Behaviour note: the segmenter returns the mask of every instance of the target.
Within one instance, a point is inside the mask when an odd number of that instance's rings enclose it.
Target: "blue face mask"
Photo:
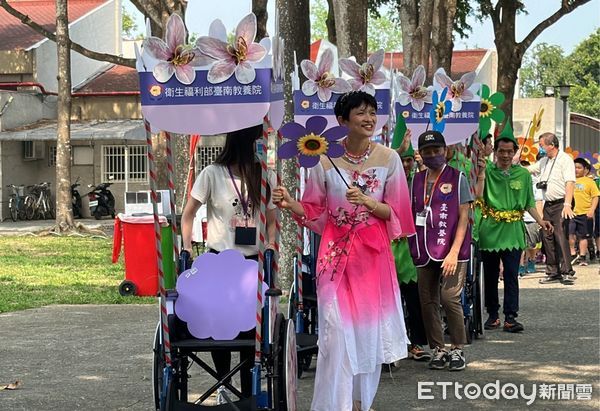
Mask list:
[[[545,149],[541,146],[540,146],[538,151],[540,155],[545,156],[547,154]]]

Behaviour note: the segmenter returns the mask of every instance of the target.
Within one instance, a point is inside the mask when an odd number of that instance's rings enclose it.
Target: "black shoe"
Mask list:
[[[544,278],[539,280],[540,285],[541,284],[545,284],[560,283],[562,282],[562,276],[560,275],[548,275]]]
[[[582,256],[578,255],[571,255],[571,265],[577,264],[576,263],[580,260]]]
[[[449,360],[448,371],[457,371],[464,370],[466,366],[465,356],[462,350],[458,348],[450,350],[449,356]]]
[[[561,279],[561,283],[565,285],[573,285],[575,281],[576,276],[574,271],[570,271],[569,273],[563,274]]]
[[[443,369],[447,367],[449,362],[449,356],[447,351],[443,349],[436,347],[433,352],[433,356],[429,364],[429,368],[439,370]]]
[[[515,333],[520,332],[524,330],[524,326],[521,323],[517,322],[513,315],[505,317],[505,320],[503,330],[507,332]]]
[[[499,328],[501,324],[499,318],[490,316],[485,322],[484,325],[484,329],[487,330],[492,330],[497,329]]]

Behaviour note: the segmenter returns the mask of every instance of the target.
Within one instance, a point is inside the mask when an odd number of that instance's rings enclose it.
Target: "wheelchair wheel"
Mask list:
[[[152,378],[154,399],[155,403],[155,409],[159,411],[161,403],[160,398],[163,382],[163,372],[165,364],[164,355],[164,351],[161,343],[160,332],[160,320],[156,328],[154,340],[153,351]]]
[[[277,314],[276,324],[277,336],[274,342],[274,366],[277,377],[275,381],[274,394],[274,408],[283,411],[296,411],[297,377],[297,353],[295,327],[293,321],[285,319],[282,314]]]

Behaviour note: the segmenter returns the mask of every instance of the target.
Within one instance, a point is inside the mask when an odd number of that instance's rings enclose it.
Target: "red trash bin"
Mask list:
[[[123,295],[156,296],[158,292],[158,273],[154,223],[153,215],[143,216],[127,216],[120,213],[115,219],[112,262],[117,263],[123,244],[124,252],[125,278],[119,288],[119,292]],[[168,226],[167,219],[163,216],[159,216],[159,221],[162,227]]]

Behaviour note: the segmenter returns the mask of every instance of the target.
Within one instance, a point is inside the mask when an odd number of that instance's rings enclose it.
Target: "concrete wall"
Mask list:
[[[6,50],[0,51],[0,73],[5,74],[31,74],[33,71],[33,61],[32,52],[19,49],[17,50]]]
[[[141,119],[141,105],[139,96],[114,96],[100,97],[74,97],[73,102],[72,118],[75,120],[106,120],[129,119]]]
[[[22,185],[29,185],[47,181],[51,183],[51,191],[54,198],[56,188],[55,184],[56,178],[56,168],[48,163],[48,148],[57,142],[43,142],[45,155],[43,159],[35,160],[23,160],[23,142],[17,141],[1,141],[0,146],[0,210],[2,219],[8,218],[8,200],[10,192],[4,187],[8,184]],[[80,184],[79,191],[82,196],[84,216],[89,216],[88,200],[85,194],[89,191],[88,184],[101,184],[102,145],[123,145],[123,140],[103,140],[101,141],[74,141],[72,146],[91,146],[94,150],[94,156],[93,165],[71,165],[71,177],[73,182],[80,176]],[[125,182],[115,182],[110,188],[116,200],[116,212],[124,212],[124,204]],[[149,183],[128,183],[128,191],[149,190]],[[145,144],[145,142],[130,141],[130,145]]]
[[[91,50],[118,55],[121,51],[120,39],[121,23],[121,0],[113,0],[101,6],[93,12],[70,24],[70,36],[72,40]],[[57,91],[57,55],[55,42],[44,40],[35,50],[34,66],[36,81],[42,83],[48,91]],[[90,77],[108,63],[90,59],[72,51],[71,56],[72,85],[75,87]]]
[[[542,122],[540,131],[537,135],[547,132],[552,132],[558,137],[562,144],[562,102],[558,99],[551,97],[546,98],[533,98],[515,99],[513,105],[513,127],[516,137],[522,136],[527,132],[528,126],[534,115],[542,107],[544,111],[542,118]],[[567,146],[570,144],[567,140]]]
[[[484,58],[481,62],[478,68],[477,75],[475,81],[477,83],[485,84],[489,86],[491,91],[495,93],[497,82],[497,53],[494,49],[489,49],[486,54]]]
[[[57,115],[57,96],[47,96],[39,94],[35,94],[24,92],[0,91],[0,110],[5,107],[4,111],[0,119],[0,131],[10,129],[37,122],[42,119],[54,119]],[[9,104],[9,100],[12,95],[12,100]]]

